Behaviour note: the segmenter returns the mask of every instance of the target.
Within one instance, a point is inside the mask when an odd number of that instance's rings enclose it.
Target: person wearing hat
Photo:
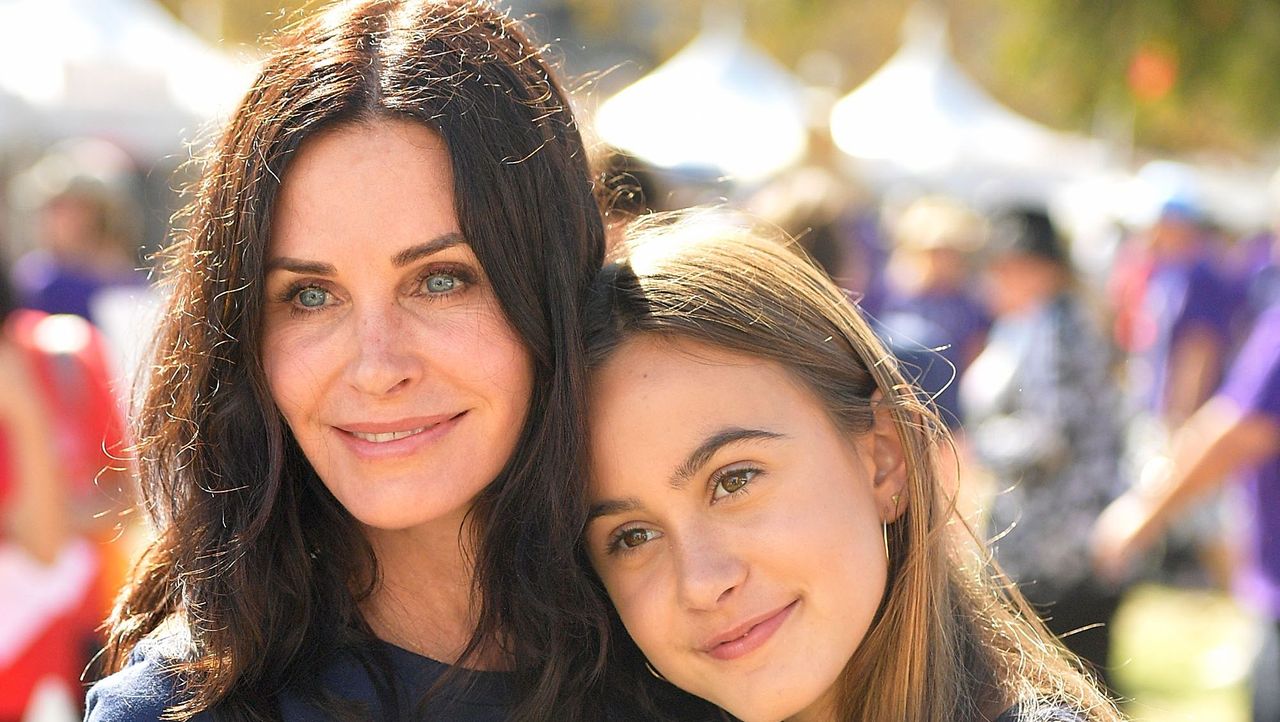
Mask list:
[[[914,382],[929,395],[944,422],[957,432],[959,411],[954,380],[962,374],[983,347],[991,318],[972,290],[972,259],[983,241],[983,219],[958,201],[942,196],[926,196],[913,201],[891,223],[894,247],[886,266],[887,297],[878,320],[873,320],[878,335],[901,362]]]
[[[1048,215],[1037,209],[1013,209],[994,216],[988,234],[983,289],[995,319],[987,345],[962,379],[959,392],[969,446],[976,460],[995,478],[997,491],[989,508],[994,554],[1001,567],[1046,617],[1047,625],[1109,685],[1108,655],[1111,620],[1119,604],[1119,589],[1094,580],[1088,553],[1088,533],[1100,511],[1123,491],[1117,396],[1108,372],[1110,348],[1076,292],[1070,259]]]

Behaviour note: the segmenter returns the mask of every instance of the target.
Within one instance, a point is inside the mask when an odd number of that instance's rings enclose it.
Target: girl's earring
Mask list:
[[[882,535],[886,559],[887,561],[891,561],[891,556],[889,547],[889,543],[887,531],[887,521],[882,521]],[[897,518],[899,503],[901,496],[900,494],[894,494],[891,498],[894,504],[894,518]]]
[[[651,675],[658,679],[663,681],[667,681],[663,675],[655,669],[650,662],[646,660],[644,665]]]

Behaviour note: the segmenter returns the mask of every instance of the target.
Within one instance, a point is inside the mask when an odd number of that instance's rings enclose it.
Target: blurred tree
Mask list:
[[[999,11],[985,62],[978,75],[993,89],[1056,124],[1085,128],[1114,125],[1115,119],[1126,119],[1140,145],[1165,149],[1214,148],[1247,153],[1275,142],[1280,133],[1280,4],[1272,0],[1142,0],[1091,2],[1076,0],[981,0]]]
[[[589,51],[569,59],[605,60],[605,66],[646,51],[620,75],[643,73],[687,43],[702,28],[704,8],[715,3],[742,10],[750,38],[789,67],[796,68],[812,53],[823,53],[839,61],[841,93],[853,88],[884,62],[899,46],[901,20],[911,2],[940,2],[951,18],[954,52],[958,61],[997,97],[1016,110],[1048,125],[1116,136],[1118,140],[1168,150],[1211,148],[1248,153],[1273,144],[1280,136],[1280,84],[1274,76],[1280,68],[1280,3],[1275,0],[710,0],[496,0],[500,4],[547,18],[570,18],[571,28],[551,28],[554,39]],[[296,17],[299,9],[324,6],[327,0],[159,0],[210,38],[232,45],[250,44]],[[579,73],[601,68],[569,67]]]
[[[305,7],[320,6],[326,3],[313,0],[159,0],[160,3],[211,41],[232,47],[244,45],[254,46],[265,36],[297,16],[297,11]]]

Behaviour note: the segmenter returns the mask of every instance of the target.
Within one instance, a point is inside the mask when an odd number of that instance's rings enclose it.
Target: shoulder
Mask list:
[[[89,689],[86,700],[85,722],[157,722],[168,708],[182,700],[178,678],[170,666],[171,657],[167,656],[154,644],[144,641],[135,650],[124,668],[96,683]],[[199,722],[207,722],[207,715],[201,714],[193,718]]]
[[[1055,703],[1027,703],[1023,702],[1010,708],[996,718],[993,722],[1087,722],[1087,718],[1082,712]]]

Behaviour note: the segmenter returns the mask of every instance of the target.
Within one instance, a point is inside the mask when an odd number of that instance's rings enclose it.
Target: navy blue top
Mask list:
[[[176,677],[165,668],[165,657],[153,643],[143,642],[134,652],[125,668],[95,684],[88,692],[85,722],[158,722],[165,709],[181,700]],[[465,688],[440,694],[427,709],[424,718],[468,722],[500,722],[505,719],[513,698],[511,674],[499,672],[472,672],[467,675]],[[401,713],[417,719],[418,698],[450,667],[445,664],[381,642],[379,652],[386,655],[396,686],[397,699]],[[369,717],[377,720],[378,697],[373,680],[352,655],[339,653],[323,670],[319,686],[339,698],[366,705],[374,712]],[[281,718],[287,722],[312,722],[331,718],[287,690],[279,698]],[[217,715],[206,712],[192,718],[199,722],[215,722]]]
[[[1059,706],[1039,707],[1033,710],[1026,709],[1021,705],[1015,705],[1001,714],[992,722],[1085,722],[1084,718],[1077,712]]]

